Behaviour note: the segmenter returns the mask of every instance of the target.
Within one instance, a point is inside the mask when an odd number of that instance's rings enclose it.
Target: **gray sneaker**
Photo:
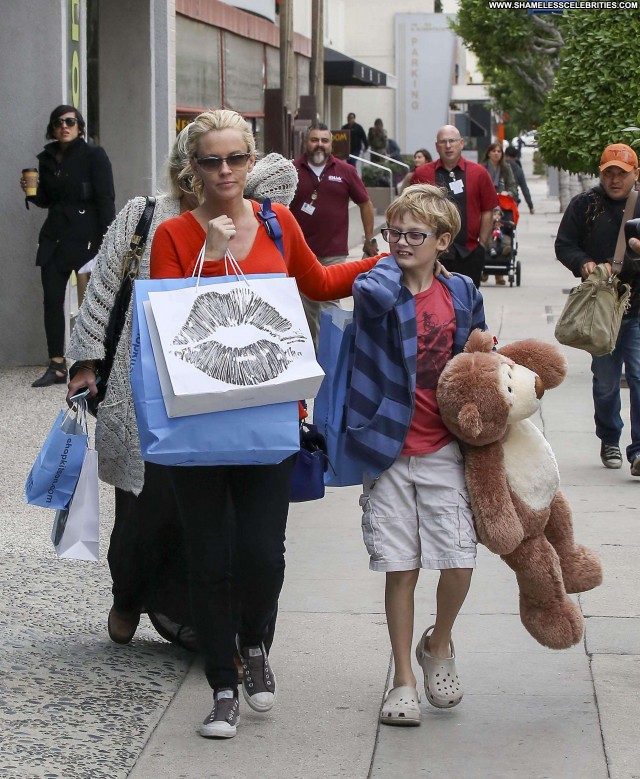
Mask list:
[[[640,476],[640,455],[636,455],[631,462],[631,466],[630,471],[632,476]]]
[[[259,646],[253,646],[237,647],[243,667],[243,695],[250,707],[257,712],[266,712],[272,708],[276,700],[276,678],[270,666],[267,653],[263,643]]]
[[[600,452],[601,461],[606,468],[613,469],[620,469],[622,465],[622,456],[620,448],[616,445],[612,445],[602,442]]]
[[[231,738],[235,736],[240,723],[239,708],[239,701],[233,690],[223,689],[214,692],[214,703],[211,712],[200,726],[199,732],[201,736],[209,738]]]

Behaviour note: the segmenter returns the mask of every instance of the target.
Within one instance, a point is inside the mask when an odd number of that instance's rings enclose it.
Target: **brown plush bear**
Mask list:
[[[590,590],[602,582],[602,567],[595,553],[574,542],[571,509],[559,488],[559,471],[550,445],[529,417],[537,411],[544,391],[558,386],[565,378],[567,366],[564,356],[554,345],[532,339],[516,342],[494,351],[494,339],[489,333],[476,330],[471,334],[463,352],[452,359],[441,374],[437,391],[438,404],[445,424],[460,441],[465,455],[465,473],[479,540],[493,552],[499,554],[515,572],[520,592],[520,614],[523,625],[540,644],[555,649],[567,648],[577,643],[583,635],[584,621],[580,609],[566,594]]]

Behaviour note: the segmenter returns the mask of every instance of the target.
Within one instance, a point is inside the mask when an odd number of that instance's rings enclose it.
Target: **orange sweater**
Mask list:
[[[350,296],[353,282],[356,276],[371,269],[378,258],[370,258],[323,267],[306,243],[299,225],[287,208],[279,204],[273,204],[272,208],[276,213],[283,232],[284,259],[261,223],[248,256],[239,263],[244,274],[283,273],[296,279],[300,291],[312,300],[328,300]],[[157,227],[151,248],[150,269],[151,278],[183,278],[191,275],[197,258],[206,238],[205,232],[190,212],[186,212],[181,215],[165,221]],[[204,277],[225,275],[225,265],[223,260],[205,262],[202,273]],[[255,215],[260,207],[258,203],[251,201]]]

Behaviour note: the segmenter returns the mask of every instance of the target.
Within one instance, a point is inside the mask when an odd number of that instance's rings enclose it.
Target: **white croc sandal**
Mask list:
[[[421,714],[419,704],[419,695],[416,688],[407,685],[403,685],[389,690],[386,694],[380,716],[380,722],[384,724],[404,726],[415,726],[420,725]]]
[[[451,658],[436,658],[431,655],[428,648],[429,644],[429,634],[435,626],[430,626],[423,634],[416,647],[416,658],[423,670],[425,692],[429,703],[438,708],[451,708],[459,704],[462,699],[464,692],[463,686],[457,674],[453,641],[450,642],[451,652]]]

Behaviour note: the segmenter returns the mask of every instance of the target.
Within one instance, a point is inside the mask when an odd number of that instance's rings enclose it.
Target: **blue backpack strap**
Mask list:
[[[283,258],[285,257],[282,237],[282,229],[278,220],[277,216],[271,207],[271,202],[269,198],[265,198],[257,215],[264,225],[268,235],[275,243]]]

